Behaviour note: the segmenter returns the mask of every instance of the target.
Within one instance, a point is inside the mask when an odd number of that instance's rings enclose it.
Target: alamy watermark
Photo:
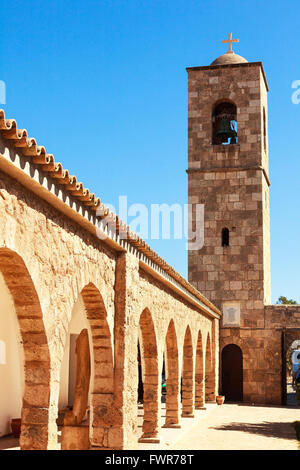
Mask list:
[[[119,196],[119,206],[117,212],[114,206],[110,204],[100,205],[97,211],[97,215],[99,219],[97,227],[97,235],[101,240],[118,234],[120,239],[127,239],[127,231],[118,230],[117,218],[112,214],[118,214],[119,219],[125,224],[130,226],[130,230],[144,240],[168,240],[172,239],[177,240],[185,239],[187,250],[200,250],[204,245],[204,204],[186,204],[182,205],[177,203],[170,205],[165,203],[159,204],[151,204],[149,209],[145,204],[135,203],[128,206],[127,196]],[[109,209],[108,214],[106,209]]]
[[[292,88],[296,90],[292,93],[292,95],[291,99],[293,104],[299,104],[300,102],[300,80],[294,80],[292,83]]]

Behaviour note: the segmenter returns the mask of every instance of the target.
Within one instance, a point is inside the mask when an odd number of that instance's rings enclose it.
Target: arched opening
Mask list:
[[[222,247],[228,247],[229,245],[229,240],[230,242],[229,235],[230,233],[228,228],[223,228],[221,234],[221,241]]]
[[[156,337],[154,325],[151,314],[147,308],[142,313],[139,321],[140,333],[139,343],[141,350],[141,356],[143,383],[143,414],[142,435],[139,441],[150,439],[152,441],[159,442],[157,438],[159,430],[159,419],[161,396],[159,371],[158,362],[158,354]]]
[[[85,427],[87,436],[86,441],[89,441],[89,433],[87,428],[89,428],[90,406],[91,359],[92,353],[91,334],[89,324],[86,317],[84,302],[81,294],[73,308],[72,314],[65,343],[64,355],[61,366],[60,379],[59,407],[57,424],[59,428],[58,437],[63,433],[60,441],[62,450],[69,449],[69,443],[64,441],[70,441],[70,433],[72,429],[68,430],[68,434],[66,437],[66,427],[75,425],[81,427]],[[79,448],[74,441],[74,449]]]
[[[167,360],[166,373],[166,416],[165,427],[171,427],[178,426],[179,420],[179,373],[178,354],[177,337],[175,328],[173,320],[171,320],[168,329],[166,337],[166,356]]]
[[[295,329],[292,335],[290,331],[286,336],[289,341],[287,341],[287,345],[285,357],[286,365],[286,372],[285,376],[286,386],[286,406],[295,406],[300,405],[300,331],[296,332]]]
[[[4,446],[12,432],[12,419],[21,419],[22,400],[24,387],[24,381],[22,341],[19,327],[12,298],[4,279],[0,272],[0,437],[8,437],[2,440],[2,445]],[[18,439],[12,440],[12,447],[19,447]]]
[[[91,426],[91,441],[92,445],[100,447],[112,447],[115,445],[113,436],[115,429],[119,430],[120,425],[117,414],[113,412],[114,398],[114,366],[112,342],[110,329],[108,323],[106,310],[103,299],[98,289],[91,283],[83,289],[82,294],[87,316],[91,331],[93,356],[93,369],[91,399],[91,415],[92,419]]]
[[[237,130],[237,109],[235,104],[228,101],[223,101],[215,105],[212,115],[212,144],[215,145],[223,144],[224,145],[233,144],[237,144]]]
[[[61,385],[60,406],[64,405],[61,399],[64,395],[64,403],[68,402],[68,407],[74,405],[76,399],[76,409],[80,411],[80,423],[76,423],[82,427],[89,426],[88,438],[91,445],[104,448],[110,446],[109,435],[113,427],[118,427],[119,423],[114,422],[117,414],[113,412],[114,398],[114,367],[111,335],[107,319],[107,314],[101,294],[91,282],[82,291],[73,309],[66,345],[65,355],[63,360],[62,367]],[[88,331],[88,337],[81,348],[81,358],[75,356],[75,346],[84,331]],[[66,425],[73,424],[69,423],[70,416],[65,415],[64,421]],[[76,390],[77,384],[81,379],[81,385],[77,396]],[[80,374],[75,366],[80,358]],[[90,371],[86,357],[89,351],[90,358]],[[86,392],[89,394],[86,400]]]
[[[21,449],[44,449],[56,447],[51,435],[48,431],[49,425],[56,426],[49,411],[50,403],[50,360],[47,339],[44,328],[43,318],[39,300],[30,275],[23,260],[18,254],[7,248],[0,248],[1,293],[0,300],[1,304],[0,315],[0,338],[2,342],[2,363],[0,367],[0,395],[1,399],[0,410],[0,419],[1,433],[5,434],[10,430],[10,418],[21,419],[21,426],[20,445]]]
[[[203,359],[202,336],[201,331],[199,331],[198,336],[196,352],[195,373],[195,409],[202,409],[205,403],[204,396],[204,382]]]
[[[186,330],[184,341],[183,354],[182,384],[182,417],[194,417],[194,380],[193,373],[194,375],[193,358],[193,349],[191,333],[189,325]]]
[[[229,344],[223,348],[222,353],[222,393],[225,397],[226,402],[243,402],[243,358],[242,351],[239,346],[233,344]]]

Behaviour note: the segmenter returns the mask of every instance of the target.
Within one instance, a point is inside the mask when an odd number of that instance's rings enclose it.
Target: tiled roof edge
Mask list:
[[[73,197],[78,198],[84,206],[96,212],[100,212],[104,217],[110,215],[117,223],[117,231],[127,232],[127,241],[139,251],[145,255],[155,263],[201,301],[219,315],[222,314],[214,305],[162,258],[142,239],[138,235],[131,231],[130,227],[123,222],[117,215],[112,213],[101,201],[99,197],[97,197],[86,188],[77,179],[75,175],[70,175],[68,170],[63,168],[61,162],[55,162],[53,155],[47,153],[44,146],[39,146],[34,138],[29,138],[26,129],[18,129],[16,119],[6,119],[4,110],[0,108],[0,131],[4,139],[9,141],[12,146],[21,150],[22,154],[31,158],[33,163],[41,166],[42,170],[46,172],[67,190]]]

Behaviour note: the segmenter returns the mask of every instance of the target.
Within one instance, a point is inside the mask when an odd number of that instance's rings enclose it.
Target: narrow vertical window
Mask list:
[[[222,231],[222,246],[224,247],[229,246],[229,229],[227,228],[223,228]]]

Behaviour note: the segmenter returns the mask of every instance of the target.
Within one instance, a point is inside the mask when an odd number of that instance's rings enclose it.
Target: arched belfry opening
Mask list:
[[[212,145],[220,145],[237,144],[237,130],[237,109],[235,104],[231,102],[225,101],[215,105],[212,114]]]

